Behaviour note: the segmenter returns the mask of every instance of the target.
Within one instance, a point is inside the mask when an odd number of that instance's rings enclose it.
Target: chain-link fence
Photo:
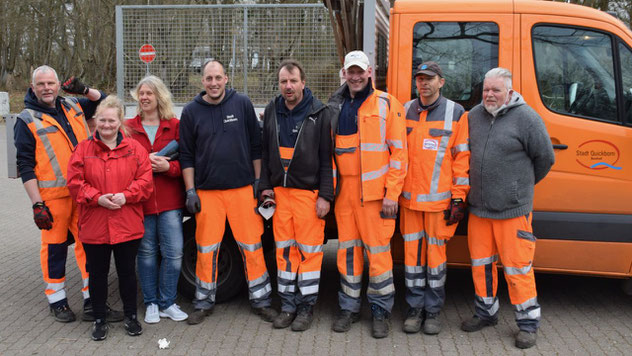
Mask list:
[[[264,106],[278,91],[276,71],[281,61],[288,58],[294,58],[303,64],[307,77],[307,85],[319,99],[326,100],[339,85],[339,74],[340,65],[337,58],[335,44],[326,8],[321,4],[286,4],[282,5],[222,5],[116,6],[117,54],[117,93],[127,104],[133,101],[129,92],[147,72],[162,78],[169,87],[177,104],[183,104],[189,101],[202,90],[200,69],[206,60],[213,58],[224,63],[229,79],[229,86],[248,95],[255,106]],[[145,44],[151,44],[155,49],[156,59],[147,65],[139,59],[139,49]]]

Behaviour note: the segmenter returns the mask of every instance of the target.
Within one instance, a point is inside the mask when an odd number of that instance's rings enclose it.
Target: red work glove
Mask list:
[[[449,206],[448,210],[444,210],[444,218],[447,222],[446,225],[451,225],[455,224],[459,222],[464,218],[465,214],[465,203],[463,199],[457,198],[459,199],[452,199]]]
[[[41,201],[36,203],[32,206],[34,215],[34,220],[39,229],[49,230],[52,228],[53,218],[51,213],[49,209],[45,204],[45,202]]]
[[[66,92],[70,94],[79,94],[83,95],[87,94],[89,90],[88,86],[81,82],[81,80],[73,76],[72,76],[63,83],[61,88]]]

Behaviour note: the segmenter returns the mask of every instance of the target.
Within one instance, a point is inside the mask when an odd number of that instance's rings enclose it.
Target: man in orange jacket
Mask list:
[[[341,112],[332,122],[334,138],[334,154],[339,182],[335,208],[339,237],[339,246],[337,260],[341,281],[339,296],[340,312],[331,328],[337,332],[347,332],[352,323],[358,321],[361,302],[360,298],[365,248],[369,261],[369,285],[367,293],[373,316],[373,338],[384,338],[390,333],[390,316],[394,299],[394,292],[390,240],[394,232],[398,207],[397,202],[402,189],[408,162],[406,144],[406,132],[403,108],[396,98],[384,92],[374,89],[371,80],[372,68],[366,55],[361,51],[352,51],[346,55],[343,72],[346,82],[332,96],[330,103]]]
[[[31,86],[28,90],[24,100],[26,109],[18,116],[14,131],[18,170],[27,193],[33,205],[34,220],[41,232],[41,242],[40,259],[44,281],[47,285],[45,291],[52,315],[58,322],[70,322],[76,319],[74,312],[70,309],[65,290],[65,269],[68,247],[75,242],[74,252],[83,282],[84,311],[82,320],[89,321],[94,320],[88,285],[88,274],[83,246],[77,238],[78,234],[77,227],[78,212],[76,203],[72,200],[66,186],[67,168],[71,153],[78,143],[90,136],[86,118],[91,118],[105,94],[97,90],[89,88],[78,79],[71,76],[62,86],[54,69],[44,64],[33,71]],[[123,312],[108,310],[107,321],[123,321]],[[63,97],[59,96],[60,88],[71,94],[85,95],[85,98]]]
[[[400,226],[405,248],[405,268],[406,300],[410,307],[402,330],[408,333],[417,333],[423,324],[423,333],[431,335],[438,334],[442,328],[438,315],[445,301],[446,261],[446,244],[454,234],[458,223],[464,216],[465,205],[464,201],[469,190],[469,153],[467,116],[462,106],[442,96],[440,91],[445,82],[440,66],[434,62],[424,62],[415,71],[415,82],[420,97],[405,103],[406,114],[409,167],[400,199]]]

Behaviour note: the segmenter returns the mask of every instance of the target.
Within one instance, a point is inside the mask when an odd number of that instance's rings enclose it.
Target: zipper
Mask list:
[[[287,175],[289,171],[289,169],[293,160],[293,158],[296,152],[296,148],[299,142],[303,128],[305,125],[305,119],[304,119],[299,130],[296,141],[293,148],[293,153],[289,163],[288,164],[287,170],[284,170],[284,177],[283,186],[286,187],[287,179]],[[308,114],[306,118],[310,116],[312,114]],[[277,135],[277,141],[278,139],[278,133]]]
[[[360,183],[361,195],[360,199],[361,203],[361,206],[365,206],[363,204],[363,184],[362,173],[363,175],[362,161],[361,156],[362,158],[361,143],[361,136],[360,123],[359,118],[357,114],[360,110],[361,107],[359,107],[356,114],[356,120],[358,131],[358,148],[360,164]],[[361,106],[365,103],[363,102]],[[366,98],[365,101],[366,103]]]
[[[484,187],[483,180],[483,167],[488,144],[495,119],[496,118],[492,116],[487,135],[483,152],[483,157],[481,160],[481,170],[480,168],[481,176],[481,181],[480,183],[481,185],[480,189],[481,193],[481,202],[484,207],[486,207],[484,196],[484,192],[483,187]]]

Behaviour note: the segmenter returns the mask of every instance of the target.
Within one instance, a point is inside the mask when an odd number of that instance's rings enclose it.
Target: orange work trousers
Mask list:
[[[270,305],[271,287],[270,280],[265,263],[261,239],[263,231],[263,223],[261,217],[255,213],[256,202],[251,185],[225,190],[197,190],[201,205],[201,211],[196,214],[196,237],[197,251],[196,274],[196,292],[193,304],[196,309],[209,309],[214,306],[217,287],[218,257],[221,243],[224,235],[226,219],[228,220],[233,235],[242,255],[249,292],[249,297],[253,307],[258,308]]]
[[[532,231],[532,213],[509,219],[498,219],[482,218],[473,214],[469,214],[468,231],[468,244],[471,258],[473,279],[475,288],[475,309],[476,315],[483,319],[496,319],[499,306],[497,295],[498,276],[497,263],[499,256],[504,268],[504,274],[507,282],[510,300],[515,310],[516,321],[520,329],[532,332],[536,331],[539,325],[540,315],[540,307],[538,303],[534,273],[532,267],[535,250],[536,239]]]
[[[68,248],[74,239],[75,246],[74,251],[77,265],[81,273],[82,281],[82,292],[84,300],[89,298],[89,275],[87,269],[86,258],[82,243],[78,240],[78,207],[71,197],[67,197],[47,201],[45,202],[53,217],[53,222],[52,229],[48,230],[41,230],[41,242],[40,259],[43,278],[46,285],[45,293],[50,304],[61,302],[63,303],[66,299],[65,282],[65,270]]]
[[[341,279],[341,290],[339,294],[340,309],[355,312],[360,312],[361,302],[362,275],[364,264],[364,251],[366,250],[369,263],[369,285],[367,291],[367,298],[369,303],[377,305],[389,312],[392,310],[395,292],[393,281],[393,267],[390,243],[395,227],[395,219],[383,219],[380,215],[382,200],[362,202],[360,158],[359,153],[359,139],[357,133],[352,135],[336,135],[336,163],[339,174],[340,192],[336,198],[335,209],[335,215],[337,220],[339,245],[337,255],[337,264]]]
[[[400,228],[404,242],[405,250],[405,270],[406,300],[411,308],[423,309],[427,312],[433,314],[439,313],[445,302],[445,285],[447,273],[447,265],[446,244],[454,234],[457,224],[447,226],[443,211],[439,212],[431,212],[417,211],[402,207],[400,213]]]
[[[274,188],[276,208],[273,218],[273,226],[276,249],[278,291],[281,298],[281,311],[294,313],[299,305],[313,306],[317,300],[323,254],[323,248],[325,220],[318,218],[316,211],[316,201],[318,197],[318,191],[279,187]]]

